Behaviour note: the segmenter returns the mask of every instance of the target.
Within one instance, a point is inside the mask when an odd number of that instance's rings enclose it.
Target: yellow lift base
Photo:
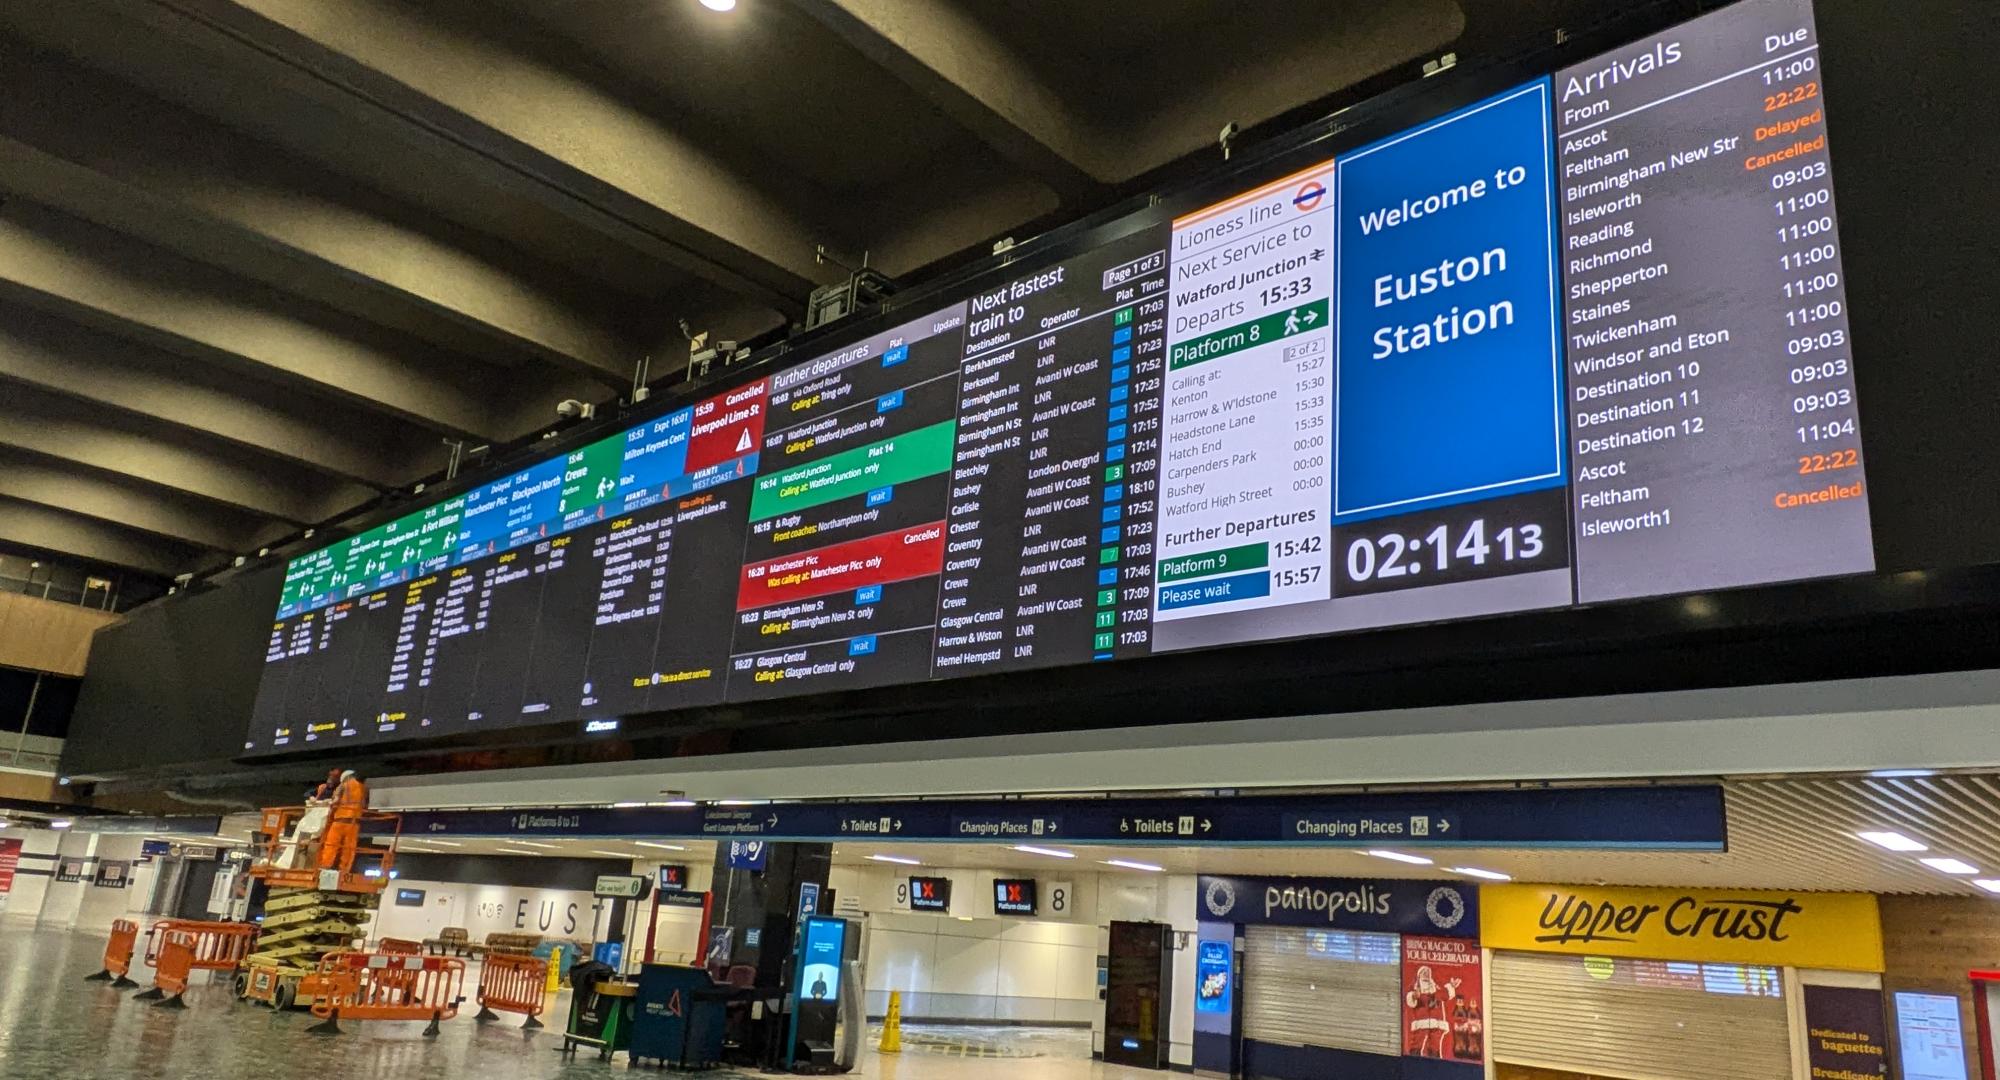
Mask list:
[[[245,970],[238,978],[238,996],[282,1009],[311,1004],[298,993],[301,979],[315,971],[324,955],[351,947],[364,936],[364,926],[380,901],[379,893],[362,893],[273,886],[265,903],[266,915],[253,953],[245,959]]]

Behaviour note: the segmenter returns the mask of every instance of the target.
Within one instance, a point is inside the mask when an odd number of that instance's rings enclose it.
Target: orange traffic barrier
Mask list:
[[[160,920],[148,933],[146,961],[156,969],[155,987],[134,996],[138,999],[160,1001],[171,996],[177,1005],[179,996],[185,989],[187,972],[198,970],[232,972],[238,969],[249,952],[258,929],[255,924],[185,920]],[[169,944],[185,938],[187,968],[178,975],[179,989],[173,988],[162,976],[167,970]],[[182,958],[175,956],[174,963],[179,964]]]
[[[138,932],[137,924],[129,920],[120,919],[113,922],[104,955],[104,969],[99,973],[86,977],[86,981],[110,981],[115,988],[127,988],[138,985],[128,975]]]
[[[194,970],[234,971],[248,954],[259,927],[253,923],[219,922],[170,919],[157,921],[148,933],[147,964],[157,964],[157,951],[166,932],[176,930],[196,935]]]
[[[525,1014],[526,1018],[522,1028],[531,1029],[543,1027],[537,1016],[545,1009],[548,977],[548,965],[538,957],[495,954],[487,955],[482,965],[477,1000],[481,1008],[475,1019],[482,1023],[498,1019],[495,1010]]]
[[[422,943],[405,939],[383,938],[378,941],[376,951],[389,955],[421,955],[423,951]]]
[[[182,998],[188,987],[190,974],[194,966],[199,935],[186,930],[168,929],[159,935],[160,940],[152,946],[155,957],[155,986],[135,997],[155,1000],[156,1007],[185,1008]]]
[[[429,1020],[424,1036],[436,1037],[441,1020],[455,1018],[462,1000],[464,961],[455,958],[338,950],[323,957],[314,973],[301,982],[300,993],[313,997],[311,1012],[324,1022],[307,1029],[317,1034],[339,1034],[338,1020]]]

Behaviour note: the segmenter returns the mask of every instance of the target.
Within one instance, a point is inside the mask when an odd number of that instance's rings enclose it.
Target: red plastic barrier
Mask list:
[[[524,1014],[527,1018],[522,1027],[539,1029],[542,1025],[537,1016],[545,1009],[549,962],[532,956],[489,954],[483,962],[477,996],[481,1009],[474,1019],[483,1022],[498,1019],[494,1010]]]
[[[104,969],[98,973],[87,977],[87,981],[111,981],[114,987],[125,988],[136,985],[128,976],[138,933],[138,924],[129,920],[120,919],[113,922],[104,954]]]
[[[326,1021],[308,1030],[318,1033],[338,1034],[338,1020],[430,1020],[425,1037],[437,1036],[440,1020],[455,1018],[462,1000],[464,962],[456,958],[348,951],[340,951],[324,956],[314,974],[302,981],[300,992],[313,997],[312,1014]]]
[[[422,943],[405,939],[383,938],[377,942],[377,952],[388,955],[421,955],[423,951]]]

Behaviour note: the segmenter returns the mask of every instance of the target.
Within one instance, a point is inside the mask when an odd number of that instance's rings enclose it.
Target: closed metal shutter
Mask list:
[[[1779,968],[1495,952],[1487,1019],[1490,1056],[1500,1062],[1637,1080],[1791,1080],[1788,1015]]]
[[[1276,1045],[1324,1047],[1387,1055],[1400,1054],[1400,939],[1397,935],[1314,930],[1274,926],[1247,927],[1243,998],[1243,1029],[1246,1038]]]

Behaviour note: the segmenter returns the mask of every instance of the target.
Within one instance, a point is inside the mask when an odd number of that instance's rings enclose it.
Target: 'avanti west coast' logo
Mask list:
[[[1657,928],[1672,937],[1775,942],[1788,941],[1785,919],[1803,912],[1803,907],[1789,897],[1779,901],[1721,897],[1704,899],[1683,895],[1666,904],[1638,903],[1623,904],[1608,900],[1592,901],[1575,894],[1551,893],[1540,916],[1538,942],[1566,944],[1606,941],[1631,942]]]

